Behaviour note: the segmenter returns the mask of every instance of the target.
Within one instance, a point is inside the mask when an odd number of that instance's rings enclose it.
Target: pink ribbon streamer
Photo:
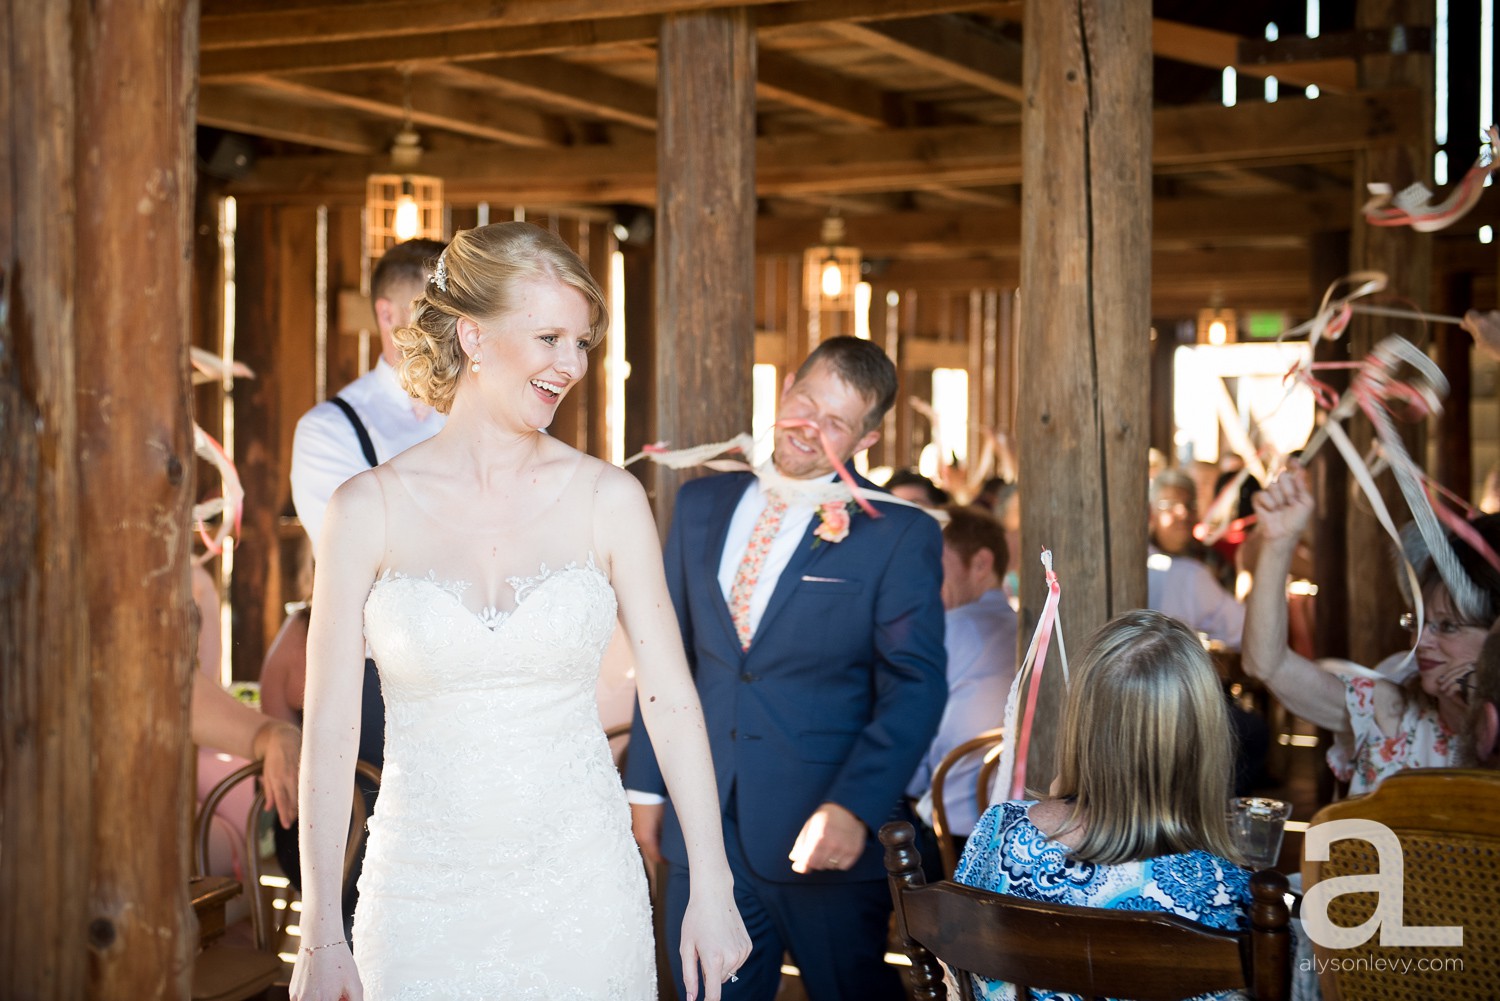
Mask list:
[[[811,419],[787,418],[776,421],[774,426],[785,428],[808,428],[814,431],[825,455],[841,480],[850,491],[854,501],[872,518],[883,517],[865,498],[858,485],[832,447],[821,427]]]
[[[1051,550],[1043,549],[1040,560],[1044,566],[1048,595],[1022,665],[1016,676],[1007,704],[1004,725],[1006,735],[997,772],[997,785],[1006,790],[1006,799],[1019,799],[1024,796],[1027,763],[1035,712],[1042,675],[1053,632],[1057,634],[1065,686],[1067,682],[1067,661],[1059,617],[1060,585],[1054,570]],[[1024,718],[1017,726],[1017,695],[1029,677]]]
[[[1413,184],[1394,195],[1389,184],[1375,183],[1367,185],[1372,197],[1361,210],[1369,225],[1386,227],[1409,226],[1420,233],[1441,230],[1456,221],[1472,209],[1480,197],[1487,177],[1497,169],[1492,153],[1482,153],[1444,201],[1434,204],[1432,192],[1420,183]],[[1497,142],[1497,127],[1492,124],[1487,131],[1489,141],[1487,148],[1492,151]]]
[[[746,460],[713,460],[713,456],[728,452],[750,453],[753,443],[748,435],[741,435],[729,441],[679,449],[669,449],[664,441],[643,446],[640,452],[625,461],[625,467],[645,457],[674,469],[702,465],[718,469],[755,471]],[[775,422],[774,427],[811,429],[816,435],[819,445],[853,500],[869,516],[876,519],[884,517],[868,500],[831,445],[821,427],[812,420],[799,418],[785,418]]]
[[[237,536],[240,532],[243,509],[244,492],[234,464],[220,444],[195,423],[193,428],[195,453],[213,465],[219,472],[223,481],[222,497],[194,505],[192,513],[195,528],[202,540],[209,556],[218,556],[223,550],[225,541],[231,532]],[[223,515],[216,533],[210,535],[205,526],[205,522],[216,515]]]

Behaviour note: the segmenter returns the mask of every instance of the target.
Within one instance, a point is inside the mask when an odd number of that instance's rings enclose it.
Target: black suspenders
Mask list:
[[[352,406],[340,396],[334,396],[330,401],[341,409],[355,430],[364,457],[371,468],[378,465],[378,458],[372,441],[365,426]]]

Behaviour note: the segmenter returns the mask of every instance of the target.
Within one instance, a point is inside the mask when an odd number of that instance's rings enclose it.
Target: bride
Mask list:
[[[596,714],[595,687],[602,653],[618,621],[635,651],[640,705],[689,839],[693,887],[681,946],[687,996],[714,999],[750,952],[724,853],[709,747],[664,577],[657,532],[644,492],[632,476],[543,434],[566,393],[582,379],[607,315],[602,292],[577,256],[558,237],[527,223],[504,223],[461,232],[440,257],[431,282],[413,305],[412,325],[397,331],[403,380],[415,398],[450,414],[441,433],[346,483],[332,498],[318,552],[309,648],[301,790],[304,901],[291,996],[299,1001],[486,998],[654,1000],[655,954],[643,867],[631,833],[629,810]],[[359,688],[366,643],[378,663],[387,711],[386,766],[359,887],[352,952],[344,936],[340,885],[359,726]]]

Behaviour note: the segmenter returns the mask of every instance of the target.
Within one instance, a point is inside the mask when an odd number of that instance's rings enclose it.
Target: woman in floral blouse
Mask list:
[[[1424,608],[1423,632],[1416,639],[1414,671],[1400,682],[1346,661],[1313,662],[1287,648],[1285,582],[1292,551],[1315,510],[1304,472],[1295,467],[1254,498],[1260,549],[1247,608],[1243,644],[1243,667],[1248,674],[1261,680],[1291,712],[1334,733],[1338,739],[1328,758],[1337,778],[1348,783],[1351,795],[1370,791],[1389,775],[1404,768],[1452,766],[1459,763],[1459,734],[1467,711],[1467,690],[1484,637],[1500,611],[1500,571],[1462,539],[1450,535],[1462,578],[1445,582],[1431,558],[1408,545],[1407,556],[1416,567]],[[1471,521],[1470,528],[1492,549],[1500,549],[1500,515],[1486,515]],[[1415,620],[1408,615],[1402,622],[1414,628]]]
[[[988,809],[971,836],[954,877],[959,883],[1048,903],[1172,913],[1215,928],[1242,929],[1249,900],[1249,873],[1238,865],[1225,820],[1233,764],[1233,736],[1218,678],[1197,636],[1177,620],[1152,610],[1138,610],[1119,616],[1096,633],[1072,678],[1060,741],[1060,771],[1050,799],[1004,803]],[[1012,984],[975,978],[976,997],[1009,1000],[1017,995]],[[1045,993],[1046,998],[1068,1001],[1073,995]]]

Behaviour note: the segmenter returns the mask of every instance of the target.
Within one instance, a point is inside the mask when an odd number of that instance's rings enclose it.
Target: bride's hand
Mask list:
[[[299,950],[289,987],[290,1001],[363,1001],[362,988],[349,947],[344,941],[326,948]]]
[[[704,1001],[718,1001],[722,984],[733,976],[749,956],[751,944],[731,892],[722,895],[693,892],[690,898],[683,922],[680,952],[684,977],[687,1001],[694,1001],[699,995],[698,987],[700,967],[702,976]]]

